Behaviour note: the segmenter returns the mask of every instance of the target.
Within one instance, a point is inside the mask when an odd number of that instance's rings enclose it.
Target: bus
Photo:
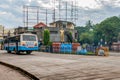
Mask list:
[[[26,52],[27,54],[31,54],[32,51],[34,51],[38,50],[38,40],[37,35],[29,33],[22,33],[24,34],[20,34],[12,37],[9,37],[4,40],[4,50],[7,50],[8,53],[11,53],[13,50],[16,54],[20,54],[20,52]]]

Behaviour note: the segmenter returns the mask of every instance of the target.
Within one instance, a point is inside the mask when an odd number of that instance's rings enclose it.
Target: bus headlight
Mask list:
[[[21,42],[21,45],[24,46],[25,46],[25,42]]]
[[[37,46],[37,43],[34,43],[35,46]]]

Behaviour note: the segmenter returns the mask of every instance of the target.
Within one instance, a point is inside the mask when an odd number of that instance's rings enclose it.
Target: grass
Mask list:
[[[91,52],[87,52],[87,55],[95,55],[95,53]]]

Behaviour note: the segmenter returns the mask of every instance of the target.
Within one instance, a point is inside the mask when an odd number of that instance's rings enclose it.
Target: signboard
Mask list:
[[[28,31],[34,31],[34,28],[32,27],[28,27]]]

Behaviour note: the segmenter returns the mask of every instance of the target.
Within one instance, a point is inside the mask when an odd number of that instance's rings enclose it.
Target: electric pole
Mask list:
[[[46,26],[47,24],[47,19],[48,13],[46,8],[46,10]]]

